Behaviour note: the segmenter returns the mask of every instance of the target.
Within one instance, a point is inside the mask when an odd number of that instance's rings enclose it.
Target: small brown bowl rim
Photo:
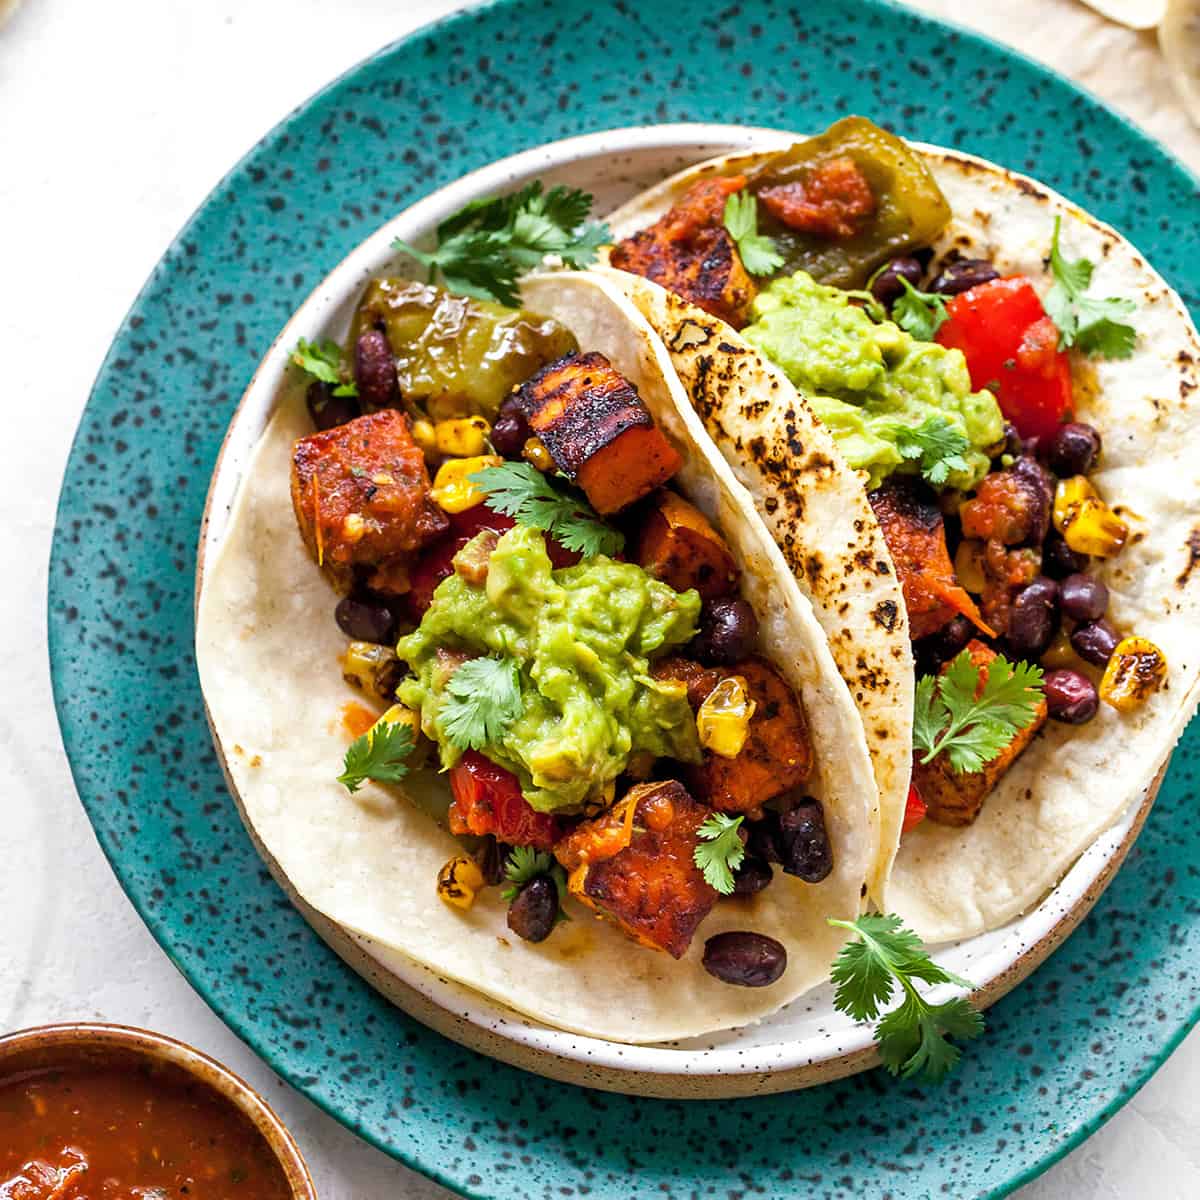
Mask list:
[[[293,1136],[266,1101],[249,1083],[214,1059],[182,1041],[150,1030],[108,1022],[62,1022],[31,1027],[0,1035],[0,1079],[7,1063],[19,1053],[30,1050],[40,1051],[118,1048],[129,1050],[151,1060],[169,1063],[182,1069],[232,1105],[251,1121],[273,1153],[288,1183],[293,1200],[317,1200],[317,1193],[304,1158]]]

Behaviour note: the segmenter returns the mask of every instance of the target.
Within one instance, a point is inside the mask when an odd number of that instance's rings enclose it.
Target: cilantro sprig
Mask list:
[[[915,988],[914,980],[933,985],[948,983],[971,989],[972,983],[930,960],[917,934],[904,927],[899,915],[864,914],[851,922],[828,918],[828,924],[854,932],[860,939],[846,942],[832,966],[831,978],[835,986],[834,1006],[857,1021],[876,1021],[899,985],[903,995],[901,1004],[878,1020],[875,1033],[880,1055],[888,1070],[907,1079],[922,1077],[937,1082],[958,1062],[962,1052],[946,1038],[968,1040],[977,1037],[984,1029],[983,1016],[963,997],[955,997],[941,1004],[932,1004]]]
[[[963,773],[976,772],[999,755],[1018,732],[1033,720],[1042,698],[1042,668],[1025,662],[1011,663],[1001,654],[986,665],[986,680],[980,689],[980,669],[972,663],[969,650],[963,650],[954,658],[942,676],[925,675],[917,683],[913,735],[914,748],[923,755],[921,762],[928,763],[944,752],[954,772]]]
[[[603,554],[614,555],[623,550],[624,538],[619,531],[604,523],[585,500],[562,490],[546,475],[528,463],[508,462],[473,474],[469,478],[488,498],[489,507],[514,519],[520,524],[548,533],[566,549],[588,558]]]
[[[347,749],[344,758],[344,772],[336,778],[353,795],[367,779],[382,783],[397,783],[404,779],[409,770],[406,760],[414,748],[413,728],[405,722],[390,722],[379,720],[365,733],[354,740]]]
[[[727,198],[723,213],[723,224],[735,243],[745,268],[750,275],[762,276],[769,275],[784,265],[784,259],[770,237],[758,233],[757,198],[746,190],[730,194]]]
[[[357,386],[352,382],[343,382],[344,365],[342,348],[335,342],[330,340],[312,343],[300,338],[290,357],[291,362],[316,380],[334,385],[333,396],[357,396]]]
[[[932,341],[942,325],[948,318],[945,298],[942,294],[920,291],[901,275],[897,275],[904,290],[892,305],[891,319],[918,340]]]
[[[511,902],[526,884],[539,875],[547,875],[554,883],[558,894],[559,908],[557,921],[566,921],[570,919],[563,906],[567,892],[565,869],[548,852],[536,850],[533,846],[514,846],[505,864],[505,877],[511,882],[501,893],[501,899]]]
[[[392,247],[409,254],[429,270],[431,283],[439,273],[451,291],[512,306],[519,304],[517,281],[522,275],[540,266],[546,255],[557,255],[567,267],[583,268],[595,261],[598,249],[612,239],[606,224],[588,221],[593,197],[581,189],[556,186],[545,192],[540,181],[534,181],[510,196],[474,200],[438,226],[436,250],[423,252],[396,238]]]
[[[1076,346],[1086,354],[1115,359],[1127,358],[1132,353],[1137,337],[1136,328],[1120,320],[1136,311],[1136,305],[1131,299],[1118,297],[1101,299],[1084,295],[1091,283],[1095,264],[1085,258],[1068,260],[1063,257],[1059,244],[1061,217],[1056,217],[1050,252],[1050,267],[1055,282],[1045,300],[1045,308],[1059,330],[1059,349]]]
[[[693,859],[696,866],[701,869],[707,883],[721,894],[728,895],[734,891],[735,882],[733,873],[743,862],[746,850],[738,832],[743,821],[743,816],[732,817],[724,813],[714,812],[697,829],[698,838],[703,839],[694,848]]]
[[[936,413],[931,413],[917,426],[896,423],[891,430],[897,450],[904,459],[918,462],[921,475],[935,487],[944,485],[952,472],[969,472],[970,466],[963,454],[970,449],[970,442],[965,433],[945,417]]]
[[[482,749],[490,743],[496,743],[525,709],[520,689],[519,665],[514,658],[479,657],[465,662],[455,670],[445,685],[446,696],[439,709],[438,723],[447,740],[458,749]]]

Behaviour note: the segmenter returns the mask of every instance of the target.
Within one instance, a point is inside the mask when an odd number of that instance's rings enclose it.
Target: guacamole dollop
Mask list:
[[[755,298],[753,323],[743,331],[745,337],[777,365],[807,397],[852,466],[868,472],[872,489],[894,471],[914,473],[923,469],[920,457],[906,457],[900,447],[913,448],[904,430],[930,429],[930,417],[945,422],[967,439],[967,447],[939,481],[939,486],[970,490],[990,469],[986,449],[1003,438],[1003,419],[995,397],[988,391],[973,392],[966,363],[961,351],[918,340],[891,321],[876,322],[842,290],[819,284],[804,271],[774,282]]]
[[[636,565],[598,556],[568,568],[552,569],[541,532],[519,525],[502,535],[489,557],[486,581],[477,587],[455,572],[439,585],[418,629],[398,642],[397,653],[415,673],[397,690],[400,702],[420,712],[423,732],[438,744],[442,767],[452,766],[463,753],[446,736],[443,719],[448,683],[461,655],[509,657],[517,663],[522,713],[479,752],[518,775],[526,801],[539,812],[574,808],[599,797],[623,769],[631,753],[641,751],[685,761],[700,761],[700,751],[694,718],[681,682],[654,680],[649,673],[650,658],[694,637],[701,604],[697,591],[676,592]]]

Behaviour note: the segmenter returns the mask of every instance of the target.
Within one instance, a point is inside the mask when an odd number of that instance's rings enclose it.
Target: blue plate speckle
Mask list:
[[[862,112],[912,137],[970,150],[1042,178],[1130,236],[1195,310],[1200,296],[1200,199],[1195,182],[1154,143],[1063,81],[1010,53],[876,0],[790,5],[757,0],[690,16],[668,1],[517,0],[467,12],[412,36],[353,70],[274,129],[217,188],[160,262],[119,333],[90,398],[67,469],[54,544],[49,603],[51,661],[63,735],[82,799],[122,883],[160,943],[219,1014],[295,1085],[368,1140],[450,1186],[479,1197],[893,1196],[1000,1196],[1035,1174],[1113,1113],[1184,1035],[1200,1012],[1200,827],[1192,803],[1200,738],[1195,727],[1180,749],[1144,832],[1108,893],[1063,950],[990,1013],[988,1033],[945,1086],[924,1090],[873,1073],[813,1091],[759,1100],[686,1104],[624,1098],[546,1082],[449,1044],[388,1005],[337,959],[293,910],[251,849],[210,748],[192,654],[192,588],[196,539],[210,473],[227,422],[263,351],[302,298],[351,247],[396,210],[474,167],[533,145],[593,129],[699,119],[815,130],[848,111]]]

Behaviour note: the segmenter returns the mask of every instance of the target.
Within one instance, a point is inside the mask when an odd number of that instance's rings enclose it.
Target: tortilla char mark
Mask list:
[[[614,246],[610,256],[611,266],[650,279],[738,329],[747,323],[756,289],[722,220],[726,198],[746,186],[745,176],[699,179],[661,219]]]
[[[693,860],[700,839],[697,830],[712,810],[694,800],[680,782],[668,781],[635,785],[623,800],[596,819],[579,824],[554,850],[559,861],[569,872],[569,890],[583,903],[615,921],[626,934],[645,947],[664,950],[677,960],[687,951],[696,930],[719,898]]]

